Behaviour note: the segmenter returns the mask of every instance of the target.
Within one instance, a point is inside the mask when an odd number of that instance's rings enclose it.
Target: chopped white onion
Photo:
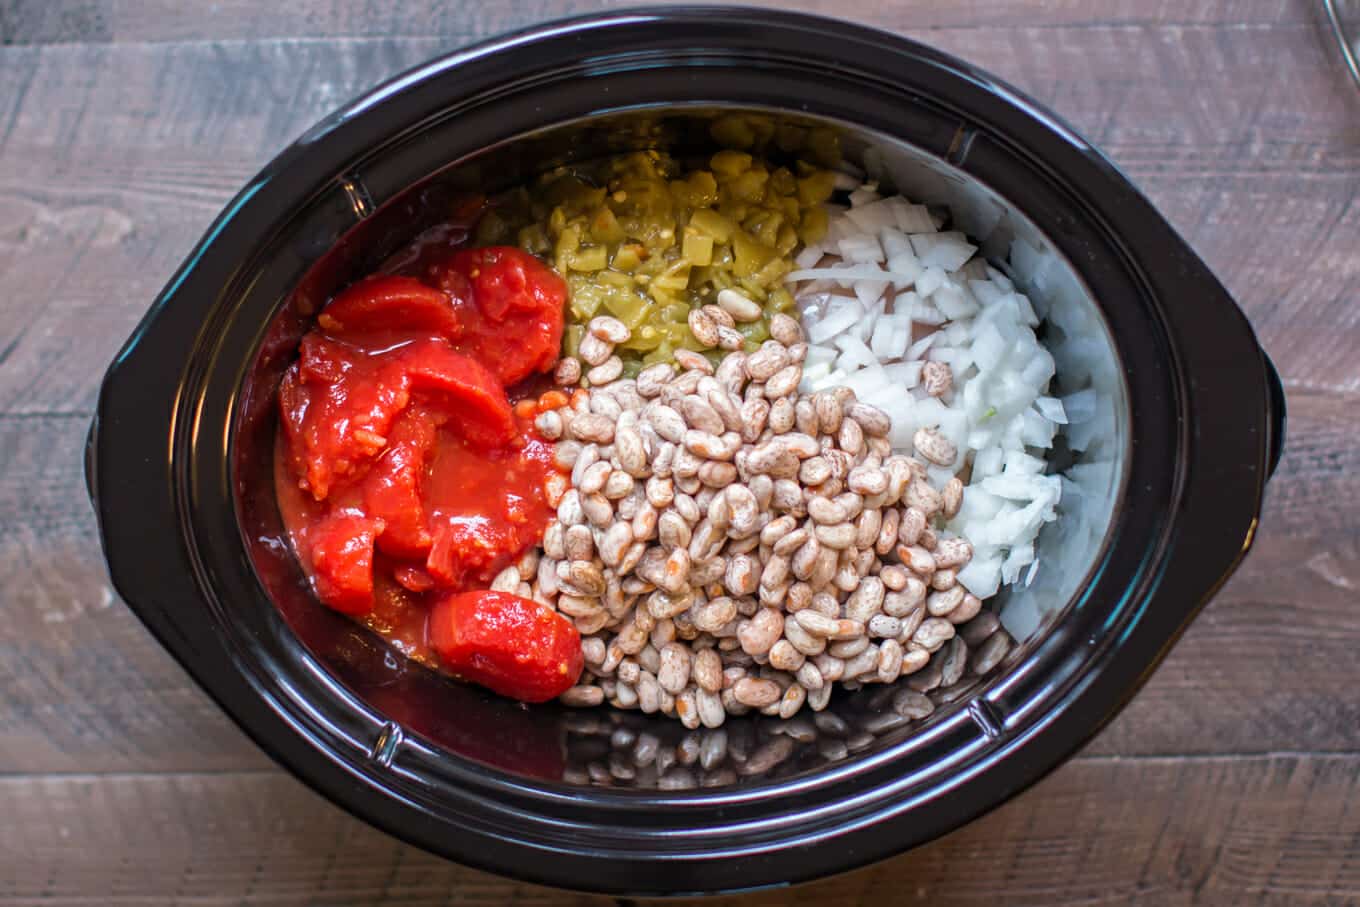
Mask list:
[[[864,281],[856,281],[853,285],[854,292],[867,313],[871,313],[871,308],[877,301],[881,299],[888,286],[888,281],[862,280]],[[872,329],[872,325],[865,323],[866,332]]]
[[[1052,397],[1042,396],[1036,399],[1035,404],[1040,414],[1045,418],[1057,424],[1068,424],[1068,419],[1062,401]]]
[[[842,258],[847,261],[858,263],[876,263],[886,261],[886,256],[876,236],[860,234],[843,238],[838,241],[837,248]]]
[[[854,174],[848,172],[840,171],[835,174],[833,185],[834,189],[838,191],[849,191],[858,188],[862,181]]]
[[[790,272],[785,279],[793,281],[824,279],[833,280],[843,286],[848,286],[855,280],[905,281],[908,285],[916,279],[913,275],[903,274],[879,268],[870,263],[849,266],[805,269]]]
[[[913,343],[906,353],[905,358],[911,360],[924,358],[926,353],[934,343],[938,337],[938,332],[932,332],[924,337],[920,340]]]
[[[794,263],[797,268],[802,269],[812,268],[820,261],[824,254],[824,252],[820,246],[810,245],[801,250],[794,258]]]
[[[911,240],[913,249],[926,267],[938,267],[945,271],[954,271],[962,267],[977,251],[977,247],[967,242],[963,233],[955,231],[941,233],[912,235]]]
[[[915,234],[935,232],[936,226],[927,209],[924,205],[913,204],[897,195],[889,200],[896,220],[896,227],[904,233]]]
[[[868,187],[873,184],[865,184],[864,186],[851,192],[849,196],[849,200],[852,208],[868,204],[879,200],[880,196],[875,190]]]
[[[891,417],[889,441],[895,449],[911,453],[914,432],[932,427],[959,448],[960,458],[950,466],[928,466],[928,477],[938,485],[968,466],[970,478],[959,511],[946,528],[974,543],[974,558],[958,573],[958,581],[973,594],[987,599],[1004,584],[1033,580],[1039,560],[1035,546],[1039,530],[1056,516],[1065,480],[1046,474],[1046,454],[1060,425],[1068,425],[1068,442],[1078,451],[1113,434],[1113,407],[1092,388],[1059,399],[1049,394],[1055,358],[1034,335],[1043,309],[1017,290],[1008,275],[986,263],[961,231],[942,231],[942,216],[899,196],[881,197],[877,183],[859,183],[846,172],[837,177],[836,190],[849,192],[850,207],[827,205],[829,228],[821,245],[801,250],[789,275],[809,342],[801,386],[811,392],[844,385]],[[939,398],[926,395],[921,375],[927,360],[950,365],[953,389]],[[1063,355],[1089,359],[1101,352],[1070,324],[1058,323]],[[1043,255],[1017,242],[1010,249],[1014,261]]]
[[[928,297],[941,287],[947,279],[945,272],[938,267],[926,266],[922,274],[916,279],[916,290],[923,297]]]
[[[822,343],[843,332],[862,318],[862,312],[856,306],[843,306],[828,310],[819,320],[809,323],[806,327],[809,339],[813,343]]]
[[[879,231],[890,228],[895,228],[896,224],[893,207],[890,200],[885,199],[870,202],[853,207],[845,216],[860,230],[865,234],[876,235]]]

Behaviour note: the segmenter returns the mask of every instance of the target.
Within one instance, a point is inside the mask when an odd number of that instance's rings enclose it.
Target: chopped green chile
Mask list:
[[[576,356],[586,322],[606,314],[626,324],[633,335],[616,349],[628,378],[647,365],[672,359],[677,349],[711,352],[688,328],[690,310],[715,302],[719,291],[733,288],[753,300],[763,310],[759,320],[737,325],[749,352],[769,337],[769,318],[777,312],[795,313],[793,296],[782,286],[797,247],[823,239],[829,222],[823,205],[833,192],[834,173],[800,160],[784,167],[743,150],[723,150],[689,168],[659,152],[637,152],[544,174],[533,184],[500,197],[477,226],[478,242],[513,242],[551,262],[568,284],[570,296],[562,353]],[[835,162],[835,146],[802,135],[773,138],[792,143],[814,160]],[[764,140],[749,122],[718,122],[713,128],[723,142]]]

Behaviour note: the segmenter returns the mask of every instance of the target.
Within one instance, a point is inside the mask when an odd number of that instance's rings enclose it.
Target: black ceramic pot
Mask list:
[[[908,40],[848,24],[784,13],[707,7],[625,12],[545,26],[447,56],[397,78],[321,122],[271,163],[228,207],[158,299],[108,372],[89,440],[87,472],[114,584],[136,613],[189,672],[262,747],[328,798],[399,837],[464,863],[543,883],[615,893],[676,893],[741,889],[801,881],[874,861],[934,838],[1005,800],[1056,766],[1120,708],[1250,547],[1266,479],[1280,456],[1285,412],[1279,381],[1238,307],[1185,243],[1107,160],[1053,115],[978,69]],[[729,721],[725,758],[686,766],[697,745],[669,720],[514,705],[409,665],[310,597],[282,538],[268,474],[275,386],[314,307],[437,217],[450,192],[505,188],[552,164],[635,147],[704,152],[712,119],[736,111],[838,130],[846,155],[907,194],[945,207],[1044,307],[1061,393],[1090,387],[1097,407],[1067,468],[1062,518],[1040,538],[1041,580],[1004,598],[999,613],[1020,643],[989,677],[940,693],[930,719],[911,724],[891,710],[892,691],[843,695],[815,722]],[[678,765],[653,753],[680,745]]]

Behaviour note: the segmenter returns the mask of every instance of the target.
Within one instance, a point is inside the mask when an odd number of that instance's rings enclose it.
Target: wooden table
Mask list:
[[[335,105],[408,65],[500,30],[593,7],[579,0],[349,2],[234,0],[0,0],[0,896],[7,904],[608,904],[612,901],[517,884],[435,859],[353,821],[274,766],[197,690],[116,598],[105,576],[81,474],[81,446],[103,367],[223,203],[275,152]],[[1253,554],[1122,716],[1066,766],[1007,806],[941,841],[875,867],[790,891],[741,900],[753,904],[1360,904],[1360,455],[1353,426],[1360,407],[1360,94],[1345,79],[1316,3],[1305,0],[1035,0],[804,0],[790,5],[860,18],[911,35],[984,66],[1049,104],[1105,149],[1145,189],[1242,302],[1283,374],[1290,399],[1290,436]]]

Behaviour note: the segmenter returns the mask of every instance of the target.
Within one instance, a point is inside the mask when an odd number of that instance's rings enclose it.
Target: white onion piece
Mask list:
[[[846,237],[839,240],[837,244],[837,249],[844,260],[857,263],[876,263],[886,261],[886,256],[876,236],[860,234]]]
[[[824,253],[820,246],[807,246],[797,253],[794,259],[795,266],[800,269],[806,269],[814,267],[821,259]]]
[[[924,205],[912,204],[899,196],[889,199],[896,221],[897,228],[904,233],[915,234],[936,232],[936,224]]]
[[[1062,401],[1052,397],[1042,396],[1036,399],[1035,404],[1040,414],[1045,418],[1057,424],[1068,424],[1068,419]]]
[[[880,199],[879,194],[875,191],[876,187],[874,183],[867,183],[861,187],[851,192],[849,196],[851,208],[867,205]]]
[[[789,273],[785,279],[793,281],[824,279],[835,281],[843,286],[847,286],[857,280],[897,281],[903,280],[910,284],[915,278],[909,275],[879,268],[872,263],[848,266],[800,269]]]
[[[867,234],[873,235],[882,230],[896,227],[896,219],[894,213],[894,208],[889,199],[883,199],[855,206],[845,215],[859,230]]]
[[[948,278],[944,271],[937,267],[925,266],[923,272],[916,280],[916,290],[923,297],[931,296]]]
[[[840,305],[828,308],[821,318],[807,325],[807,331],[810,342],[819,344],[831,339],[851,327],[863,317],[863,312],[853,300],[847,305]]]

